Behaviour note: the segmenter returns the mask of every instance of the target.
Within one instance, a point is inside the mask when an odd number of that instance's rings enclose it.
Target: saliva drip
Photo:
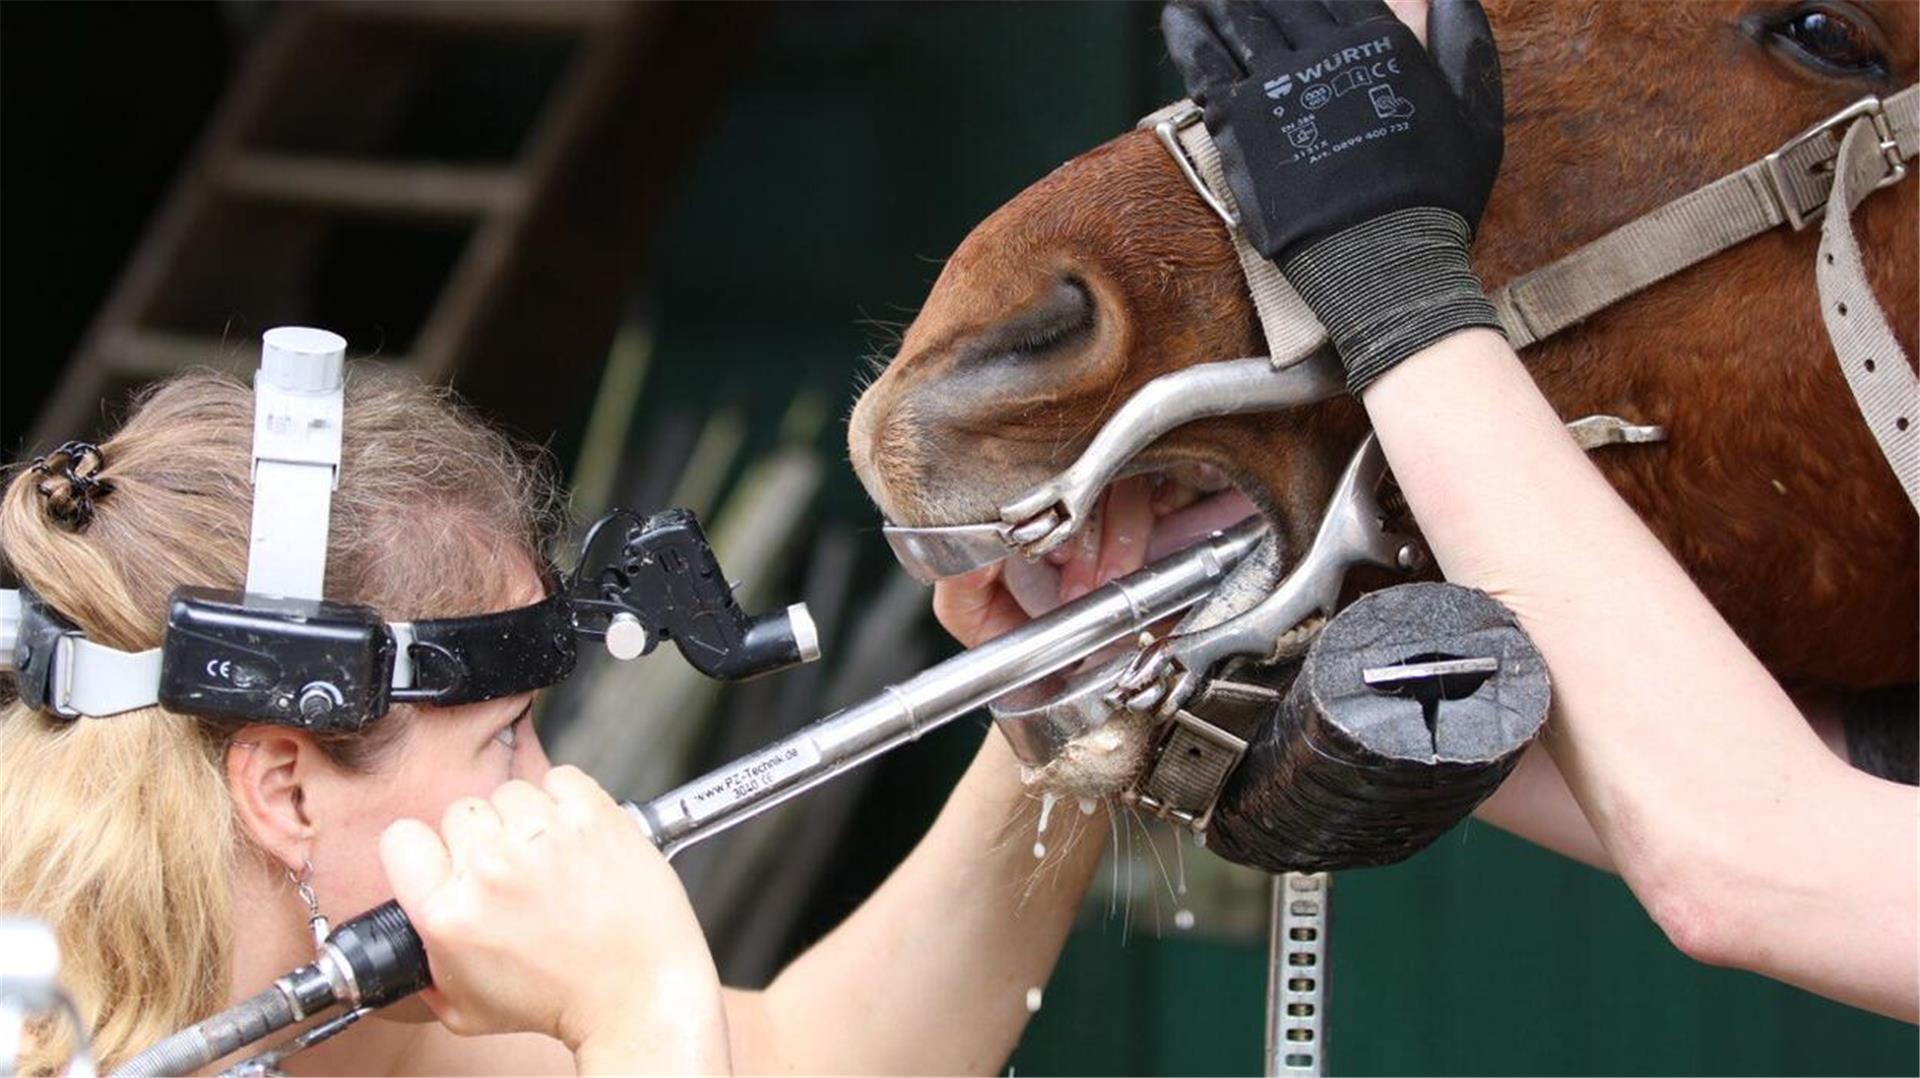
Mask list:
[[[1046,847],[1043,841],[1038,839],[1038,835],[1043,835],[1048,826],[1052,809],[1060,797],[1057,793],[1047,792],[1042,795],[1042,804],[1038,822],[1037,838],[1033,848],[1033,853],[1036,859],[1044,858],[1046,854]]]
[[[1184,830],[1176,827],[1173,831],[1176,859],[1176,896],[1184,896],[1188,891],[1185,875],[1183,850],[1184,844]],[[1182,931],[1189,930],[1194,926],[1195,920],[1193,912],[1184,906],[1176,910],[1173,918],[1176,929]]]
[[[1174,831],[1176,860],[1176,895],[1185,895],[1188,889],[1184,871],[1183,838],[1183,831],[1177,827]]]

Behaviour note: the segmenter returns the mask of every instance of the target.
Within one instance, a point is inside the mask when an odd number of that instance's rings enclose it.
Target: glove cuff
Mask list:
[[[1469,228],[1464,218],[1449,210],[1421,207],[1392,212],[1330,235],[1287,256],[1281,269],[1327,329],[1348,373],[1349,390],[1356,396],[1370,383],[1415,352],[1459,330],[1481,326],[1505,333],[1468,259]]]

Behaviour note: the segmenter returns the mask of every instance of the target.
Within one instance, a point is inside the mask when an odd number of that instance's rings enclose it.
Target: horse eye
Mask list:
[[[1803,4],[1771,19],[1766,29],[1770,38],[1793,58],[1821,73],[1830,75],[1885,77],[1890,69],[1888,59],[1879,47],[1872,32],[1862,24],[1861,17],[1843,10],[1835,4]]]

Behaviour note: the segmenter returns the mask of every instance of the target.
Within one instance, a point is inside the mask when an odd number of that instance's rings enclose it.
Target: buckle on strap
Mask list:
[[[1181,708],[1174,714],[1151,758],[1147,771],[1129,797],[1137,806],[1203,834],[1229,776],[1247,751],[1249,742]]]
[[[1156,136],[1170,154],[1183,175],[1209,208],[1221,219],[1231,233],[1240,229],[1240,219],[1225,204],[1200,175],[1179,137],[1180,131],[1202,121],[1203,115],[1200,108],[1189,101],[1152,125]]]
[[[1903,179],[1907,171],[1882,101],[1877,95],[1867,95],[1802,132],[1762,159],[1762,171],[1786,221],[1794,231],[1802,231],[1825,212],[1832,184],[1832,173],[1846,129],[1857,119],[1870,119],[1889,169],[1874,189],[1885,187]],[[1819,190],[1803,204],[1795,194],[1803,189],[1795,184],[1796,173],[1791,169],[1801,169],[1801,177],[1820,177],[1813,182]]]

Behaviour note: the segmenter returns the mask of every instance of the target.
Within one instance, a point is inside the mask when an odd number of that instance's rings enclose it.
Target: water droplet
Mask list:
[[[1025,1000],[1026,1007],[1029,1013],[1036,1013],[1042,1007],[1043,993],[1041,987],[1035,986],[1026,989]]]
[[[1183,908],[1176,911],[1173,918],[1175,927],[1180,930],[1190,930],[1195,925],[1195,917],[1191,910]]]

